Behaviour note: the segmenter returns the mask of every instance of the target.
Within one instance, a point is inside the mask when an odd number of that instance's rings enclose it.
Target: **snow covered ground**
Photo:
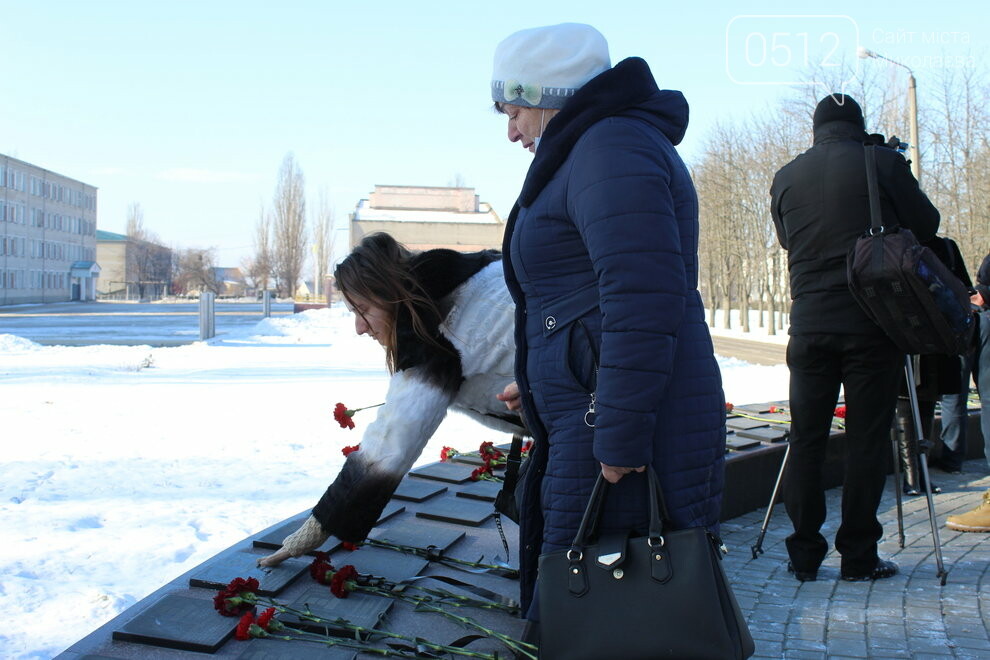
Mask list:
[[[342,447],[359,442],[361,428],[373,418],[374,410],[356,413],[356,430],[340,429],[330,414],[336,401],[354,408],[382,402],[387,383],[382,350],[373,340],[353,335],[353,317],[340,307],[263,320],[253,327],[234,330],[211,341],[170,348],[139,346],[41,346],[16,335],[0,334],[0,435],[4,452],[0,465],[0,562],[0,656],[7,658],[50,658],[150,592],[246,536],[312,506],[343,463]],[[726,398],[736,404],[787,398],[787,367],[762,367],[720,357]],[[469,451],[485,440],[506,440],[460,415],[451,414],[427,447],[418,464],[436,461],[444,444]]]

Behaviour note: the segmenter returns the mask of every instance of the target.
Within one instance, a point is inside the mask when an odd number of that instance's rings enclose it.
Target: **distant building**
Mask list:
[[[474,251],[489,248],[501,249],[504,223],[488,203],[480,202],[473,188],[376,185],[368,199],[362,199],[350,216],[350,246],[354,247],[365,235],[380,231],[387,232],[411,249],[422,250],[437,248],[447,248],[463,251]]]
[[[102,269],[97,291],[100,298],[118,300],[159,300],[166,295],[171,277],[172,252],[169,248],[146,241],[134,239],[126,235],[98,229],[96,233],[97,261]]]
[[[97,278],[101,275],[96,256],[97,188],[20,160],[0,154],[0,305],[95,299]]]
[[[217,291],[217,297],[242,297],[246,295],[248,287],[244,276],[239,268],[233,267],[215,267],[211,269],[215,280],[218,284]]]

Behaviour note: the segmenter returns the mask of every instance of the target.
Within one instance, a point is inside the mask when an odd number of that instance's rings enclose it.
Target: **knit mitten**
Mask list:
[[[330,535],[324,531],[320,523],[311,514],[299,529],[284,539],[282,543],[282,549],[287,551],[294,557],[298,557],[311,551],[321,546],[326,542]]]

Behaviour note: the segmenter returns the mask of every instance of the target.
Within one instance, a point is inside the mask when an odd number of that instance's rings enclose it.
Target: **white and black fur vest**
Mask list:
[[[514,306],[505,285],[499,252],[489,251],[465,254],[449,250],[431,250],[415,256],[411,267],[414,274],[432,299],[438,301],[444,319],[437,321],[434,338],[453,349],[451,353],[442,352],[416,338],[407,315],[397,318],[396,372],[392,375],[384,405],[364,432],[359,451],[351,453],[337,476],[312,512],[326,532],[344,541],[359,542],[368,535],[399,483],[412,466],[450,408],[466,413],[485,425],[509,433],[521,431],[520,417],[495,398],[514,378]]]

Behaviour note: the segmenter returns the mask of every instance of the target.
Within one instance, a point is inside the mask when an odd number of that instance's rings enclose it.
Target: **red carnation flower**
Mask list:
[[[770,405],[768,412],[770,413],[774,413],[781,412],[781,409],[774,405]]]
[[[846,406],[842,405],[835,408],[834,412],[834,416],[840,418],[846,418]]]
[[[272,607],[268,607],[257,619],[257,625],[265,631],[267,632],[275,629],[279,629],[281,626],[278,621],[272,621],[276,613],[276,608]]]
[[[355,425],[352,417],[355,411],[347,409],[347,407],[342,403],[337,403],[333,411],[334,417],[341,427],[342,428],[353,429]]]
[[[444,446],[440,454],[440,459],[442,462],[446,462],[460,453],[452,447]]]
[[[529,453],[532,448],[533,444],[533,439],[529,439],[523,444],[521,448],[521,455],[525,456]]]
[[[330,577],[335,569],[329,561],[329,555],[325,552],[317,552],[315,557],[309,568],[310,576],[318,582],[325,585],[330,584]]]
[[[342,548],[349,551],[355,551],[359,549],[359,545],[354,543],[344,541],[340,544]]]
[[[734,405],[730,402],[726,402],[725,404],[725,408],[726,412],[730,412],[734,409]]]
[[[493,471],[492,467],[488,462],[484,465],[476,468],[472,471],[470,478],[473,481],[477,481],[486,478],[486,475],[493,475]]]
[[[360,449],[360,445],[354,445],[352,446],[346,446],[341,450],[343,455],[348,457],[352,453],[357,451]],[[353,424],[351,426],[353,429]]]
[[[353,565],[346,565],[333,575],[330,586],[331,591],[337,598],[346,598],[350,592],[355,588],[354,580],[359,576]]]
[[[247,611],[241,618],[236,628],[235,637],[237,640],[244,641],[251,639],[250,629],[254,621],[253,613]]]
[[[501,459],[505,455],[499,450],[494,448],[493,441],[482,442],[479,448],[479,453],[482,459],[487,463]]]
[[[238,577],[233,580],[214,597],[214,607],[223,616],[239,616],[248,611],[253,611],[256,599],[255,594],[259,587],[258,579],[252,578],[245,579]]]

